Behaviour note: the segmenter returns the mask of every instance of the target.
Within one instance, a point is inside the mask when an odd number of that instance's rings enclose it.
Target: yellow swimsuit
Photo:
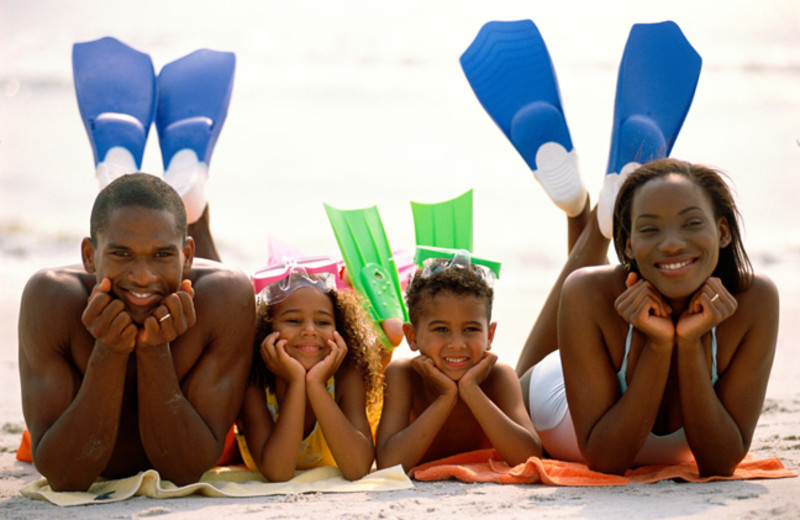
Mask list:
[[[323,466],[336,466],[335,460],[328,446],[321,429],[316,422],[312,431],[303,441],[296,460],[296,469],[303,470]],[[237,433],[236,437],[243,460],[248,469],[253,470],[258,469],[248,449],[244,435]],[[269,388],[265,388],[267,406],[273,421],[277,421],[279,413],[279,407],[276,395]],[[328,381],[326,387],[329,394],[335,399],[335,383],[332,376]]]

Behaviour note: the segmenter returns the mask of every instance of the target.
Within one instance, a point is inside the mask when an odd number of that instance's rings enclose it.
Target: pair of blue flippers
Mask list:
[[[155,120],[165,171],[176,153],[184,149],[194,150],[198,160],[208,164],[226,116],[232,91],[235,62],[234,53],[201,49],[164,66],[156,78],[150,57],[111,37],[106,37],[98,40],[74,44],[72,56],[74,81],[80,113],[90,139],[96,165],[104,161],[109,151],[115,147],[124,147],[133,157],[136,168],[140,170],[150,125]]]
[[[463,70],[480,103],[511,142],[534,173],[541,169],[542,149],[556,142],[567,154],[574,151],[561,102],[556,76],[547,48],[535,24],[529,20],[508,22],[493,21],[484,25],[460,59]],[[608,176],[619,175],[629,163],[643,163],[669,155],[692,101],[701,69],[701,59],[674,22],[634,25],[629,35],[619,69],[607,175],[607,181],[619,181]],[[609,222],[601,222],[604,234],[610,237]],[[602,192],[599,204],[613,204],[614,200],[604,201]]]

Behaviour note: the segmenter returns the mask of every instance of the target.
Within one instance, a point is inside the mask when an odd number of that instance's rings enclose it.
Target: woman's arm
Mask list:
[[[644,282],[637,282],[625,289],[623,275],[606,267],[580,269],[568,277],[563,288],[558,317],[558,333],[567,397],[580,448],[590,468],[607,473],[622,474],[629,468],[653,427],[658,413],[669,372],[674,342],[667,330],[672,330],[671,319],[665,317],[663,303]],[[621,395],[615,368],[605,342],[604,332],[625,328],[621,316],[630,315],[628,321],[640,323],[636,327],[648,330],[656,338],[648,338],[625,394]],[[621,342],[620,349],[624,346],[624,334],[619,334],[611,340]]]
[[[748,451],[763,403],[776,345],[779,307],[777,288],[770,280],[759,276],[748,291],[738,296],[738,302],[720,284],[713,287],[708,294],[698,293],[694,317],[705,315],[706,320],[716,321],[721,317],[726,320],[718,328],[717,336],[719,352],[723,351],[725,341],[739,342],[733,349],[730,359],[715,388],[710,385],[708,363],[699,337],[695,333],[678,339],[678,369],[682,416],[687,439],[694,455],[701,475],[730,475]],[[712,303],[711,299],[715,293],[719,295]],[[725,310],[735,309],[733,316]]]

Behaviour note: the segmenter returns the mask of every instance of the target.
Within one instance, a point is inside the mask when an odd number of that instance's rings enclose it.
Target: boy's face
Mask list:
[[[465,373],[482,359],[491,346],[497,324],[488,322],[486,303],[479,298],[471,295],[459,295],[451,293],[442,293],[431,298],[425,303],[416,324],[406,324],[404,328],[407,340],[411,349],[431,358],[437,368],[454,381],[458,381]]]
[[[120,207],[111,211],[106,229],[97,236],[97,244],[93,244],[88,238],[83,240],[82,249],[84,266],[88,272],[96,275],[98,283],[104,278],[109,278],[113,295],[124,303],[134,322],[142,323],[160,303],[162,298],[177,290],[183,278],[190,271],[194,250],[192,238],[184,240],[176,232],[174,215],[167,211],[135,207]]]

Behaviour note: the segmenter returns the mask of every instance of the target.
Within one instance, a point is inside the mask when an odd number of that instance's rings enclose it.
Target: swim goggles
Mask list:
[[[470,252],[465,250],[441,248],[430,246],[417,246],[414,262],[421,270],[420,276],[428,277],[449,269],[459,268],[470,269],[481,276],[489,286],[493,287],[494,283],[499,277],[501,263],[472,256]]]
[[[286,258],[281,262],[261,268],[251,275],[251,279],[256,295],[257,304],[264,303],[270,306],[283,300],[296,290],[303,287],[311,287],[323,293],[327,293],[337,288],[337,280],[339,269],[337,262],[326,256],[320,256],[296,259]]]

